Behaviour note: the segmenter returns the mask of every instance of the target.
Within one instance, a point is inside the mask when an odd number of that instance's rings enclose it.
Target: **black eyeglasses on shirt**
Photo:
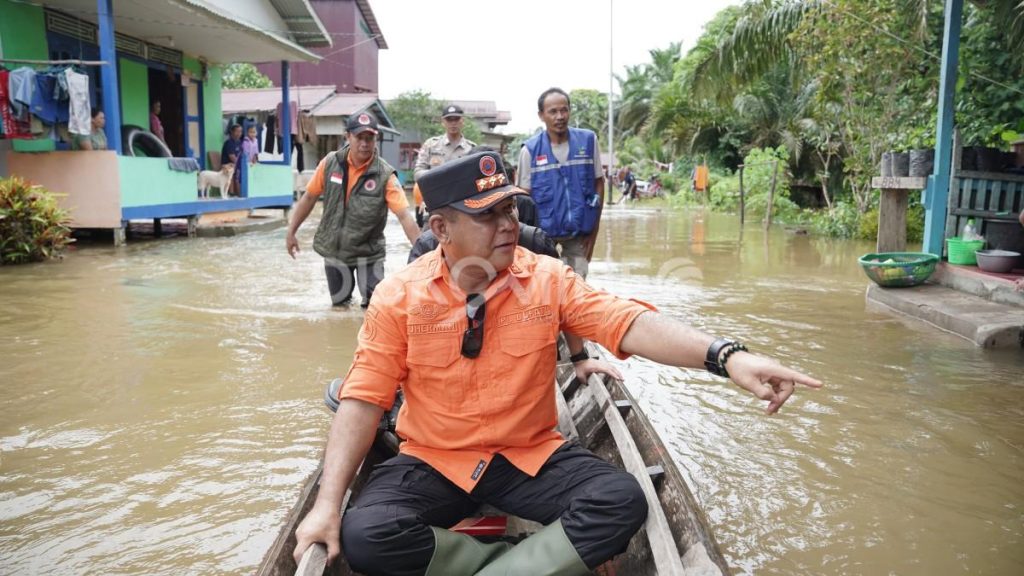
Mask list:
[[[471,358],[477,358],[482,350],[485,312],[485,301],[482,294],[474,293],[467,296],[466,312],[468,324],[463,336],[461,353],[464,357]]]

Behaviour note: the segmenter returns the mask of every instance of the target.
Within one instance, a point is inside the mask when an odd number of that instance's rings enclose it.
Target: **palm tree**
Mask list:
[[[627,66],[625,78],[616,76],[619,83],[622,101],[616,120],[619,131],[626,137],[639,134],[647,123],[651,113],[653,97],[661,87],[671,83],[674,77],[676,64],[681,59],[681,42],[672,42],[667,49],[653,49],[649,51],[652,62],[633,66]]]

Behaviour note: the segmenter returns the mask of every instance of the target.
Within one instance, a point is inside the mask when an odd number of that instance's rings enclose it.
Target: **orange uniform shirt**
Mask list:
[[[420,206],[424,201],[418,183],[414,183],[413,192],[413,196],[414,206]]]
[[[388,208],[396,214],[403,210],[408,209],[409,205],[406,196],[395,175],[393,175],[388,179],[385,191],[385,197]],[[318,165],[306,188],[306,192],[314,196],[319,196],[323,193],[325,184],[325,169],[327,158],[326,156]],[[346,202],[359,178],[367,169],[373,157],[362,165],[355,167],[350,154],[348,164],[348,175],[346,197]]]
[[[423,460],[465,491],[471,492],[495,454],[500,453],[523,472],[534,476],[552,453],[566,441],[555,429],[557,422],[555,387],[556,341],[560,328],[598,342],[623,359],[619,344],[636,316],[653,307],[593,289],[560,261],[517,247],[512,267],[498,275],[486,290],[483,347],[478,359],[461,356],[461,341],[467,326],[466,295],[456,286],[439,247],[378,284],[359,335],[354,360],[340,393],[341,399],[352,398],[389,408],[401,383],[406,399],[399,416],[397,433],[404,439],[400,451]]]

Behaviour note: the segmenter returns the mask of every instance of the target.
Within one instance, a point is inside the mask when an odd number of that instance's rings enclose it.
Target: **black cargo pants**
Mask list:
[[[337,260],[325,258],[325,272],[333,306],[339,306],[346,305],[350,302],[357,278],[358,270],[358,286],[363,298],[361,306],[367,309],[374,290],[384,276],[384,260],[378,260],[374,262],[361,262],[356,266],[349,266]]]
[[[547,525],[561,518],[565,533],[586,565],[592,569],[623,550],[646,519],[647,505],[639,484],[632,475],[608,463],[576,444],[567,443],[558,449],[533,478],[516,468],[501,455],[495,457],[472,493],[467,494],[430,466],[411,456],[399,455],[377,466],[363,490],[343,517],[342,544],[345,556],[353,570],[369,575],[418,576],[424,573],[432,557],[435,540],[430,526],[448,528],[474,513],[481,504],[489,504],[505,512]]]

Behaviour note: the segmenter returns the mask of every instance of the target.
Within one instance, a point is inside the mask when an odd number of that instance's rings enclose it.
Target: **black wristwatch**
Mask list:
[[[580,352],[576,354],[571,355],[569,359],[574,364],[590,358],[589,354],[586,349],[585,349]]]
[[[714,341],[708,348],[704,364],[707,370],[713,374],[728,378],[729,376],[725,366],[729,356],[738,351],[747,351],[746,346],[735,341],[719,338]]]

